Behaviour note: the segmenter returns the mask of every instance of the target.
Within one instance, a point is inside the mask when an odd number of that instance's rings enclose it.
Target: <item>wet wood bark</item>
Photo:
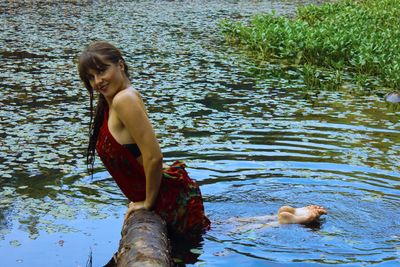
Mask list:
[[[123,226],[119,248],[116,258],[117,258],[117,267],[128,267],[164,266],[171,266],[172,262],[170,256],[170,246],[167,234],[166,223],[161,217],[154,212],[145,210],[138,210],[131,214],[129,218],[125,221]]]

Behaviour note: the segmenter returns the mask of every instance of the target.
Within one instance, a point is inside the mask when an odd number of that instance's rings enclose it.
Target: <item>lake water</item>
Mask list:
[[[76,58],[85,45],[94,40],[108,40],[121,48],[131,69],[133,84],[143,95],[160,141],[166,162],[178,159],[187,162],[189,174],[201,185],[207,212],[214,226],[205,235],[202,244],[181,260],[189,266],[316,266],[333,264],[337,266],[397,266],[400,256],[400,133],[399,112],[388,108],[381,93],[358,95],[346,90],[310,90],[305,86],[300,69],[282,64],[256,64],[225,43],[217,28],[218,23],[222,18],[247,19],[252,14],[277,10],[278,14],[290,14],[305,1],[65,1],[35,1],[1,1],[0,7],[0,242],[1,266],[84,266],[92,250],[93,266],[101,266],[108,261],[117,248],[127,202],[98,160],[93,179],[86,174],[85,156],[88,122],[88,96],[77,75]],[[330,213],[312,227],[293,225],[236,231],[228,219],[236,216],[245,217],[274,214],[281,205],[303,206],[311,204],[324,205]],[[355,86],[349,78],[348,87]]]

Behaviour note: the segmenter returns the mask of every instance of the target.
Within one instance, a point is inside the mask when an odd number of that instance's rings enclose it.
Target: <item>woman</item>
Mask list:
[[[144,104],[138,91],[132,88],[129,78],[128,68],[119,50],[111,44],[104,42],[95,42],[86,49],[79,58],[78,69],[80,77],[90,94],[90,108],[91,112],[90,129],[90,137],[87,154],[88,170],[93,174],[93,166],[96,150],[107,169],[123,192],[131,202],[125,218],[132,212],[139,209],[153,209],[165,220],[170,231],[180,234],[200,233],[210,228],[210,222],[204,213],[204,209],[200,190],[197,184],[189,178],[183,163],[175,162],[172,166],[163,168],[162,155],[154,130],[147,116]],[[278,213],[278,221],[282,224],[295,223],[306,224],[314,221],[327,212],[323,207],[313,205],[297,209],[287,206],[282,207]],[[94,91],[99,93],[95,114],[93,115],[93,103]],[[246,222],[257,221],[268,221],[265,216],[241,220]]]
[[[131,202],[125,218],[132,212],[139,209],[155,210],[166,222],[170,231],[180,234],[199,233],[210,228],[210,222],[204,213],[204,209],[200,190],[197,184],[189,178],[183,163],[175,162],[172,166],[163,168],[163,157],[153,128],[147,116],[145,107],[139,92],[132,88],[129,78],[128,67],[123,58],[120,51],[114,46],[106,42],[95,42],[88,46],[79,58],[78,67],[80,78],[89,92],[91,117],[90,122],[90,137],[87,154],[88,170],[93,174],[93,166],[96,150],[105,166],[122,191]],[[94,91],[99,92],[95,113],[93,103]]]

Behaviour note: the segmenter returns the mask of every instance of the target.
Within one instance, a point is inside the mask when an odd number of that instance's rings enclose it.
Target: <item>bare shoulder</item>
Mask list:
[[[113,106],[119,108],[117,107],[122,107],[126,105],[139,104],[142,100],[140,95],[138,91],[132,88],[127,88],[117,93],[114,97],[112,103]]]

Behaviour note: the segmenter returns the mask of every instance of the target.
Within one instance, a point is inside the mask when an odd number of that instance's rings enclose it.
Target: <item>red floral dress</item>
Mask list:
[[[185,164],[181,162],[177,161],[168,168],[163,170],[162,180],[158,196],[155,204],[154,209],[166,222],[169,229],[176,233],[183,234],[201,232],[210,228],[210,222],[204,213],[204,208],[201,193],[198,185],[188,175],[185,169]],[[145,177],[144,168],[127,148],[117,142],[111,134],[108,128],[108,108],[105,108],[104,119],[99,134],[96,149],[98,154],[108,171],[127,198],[131,201],[136,202],[145,200]]]

